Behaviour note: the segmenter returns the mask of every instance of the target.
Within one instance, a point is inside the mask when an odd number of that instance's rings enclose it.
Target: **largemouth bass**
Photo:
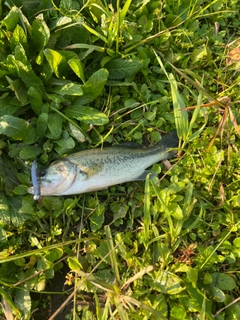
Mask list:
[[[153,147],[145,148],[120,145],[101,149],[89,149],[72,154],[62,158],[54,162],[47,168],[39,172],[36,180],[36,162],[33,162],[32,171],[32,178],[33,186],[28,189],[29,193],[34,194],[34,198],[37,199],[41,196],[53,195],[54,196],[79,194],[104,189],[111,186],[131,181],[144,180],[151,171],[145,169],[162,160],[170,158],[176,154],[176,150],[168,150],[178,147],[178,138],[175,131],[163,137],[160,143]]]

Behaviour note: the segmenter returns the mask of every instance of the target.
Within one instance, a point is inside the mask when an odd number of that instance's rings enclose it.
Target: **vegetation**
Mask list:
[[[56,319],[64,307],[72,301],[66,319],[152,319],[240,319],[239,283],[240,249],[240,180],[239,73],[239,29],[240,25],[239,2],[235,0],[155,1],[134,0],[118,1],[97,0],[81,1],[74,0],[32,1],[8,0],[0,3],[1,26],[0,33],[0,270],[1,315],[7,319]],[[38,159],[40,168],[66,154],[81,150],[132,141],[148,146],[160,142],[162,134],[176,129],[180,139],[178,157],[172,160],[170,171],[160,163],[151,167],[159,176],[151,180],[115,186],[103,191],[73,196],[47,197],[37,201],[26,191],[30,184],[30,168],[33,160]],[[64,301],[56,312],[51,311],[51,300],[58,294]],[[61,281],[60,289],[56,290],[56,282]]]

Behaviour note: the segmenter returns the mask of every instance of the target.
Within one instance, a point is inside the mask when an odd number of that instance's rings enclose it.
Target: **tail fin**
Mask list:
[[[179,139],[178,138],[176,130],[175,130],[164,136],[160,142],[161,147],[165,150],[168,149],[177,148],[178,146]],[[172,150],[170,151],[169,151],[166,158],[170,158],[176,155],[177,151],[178,150]]]

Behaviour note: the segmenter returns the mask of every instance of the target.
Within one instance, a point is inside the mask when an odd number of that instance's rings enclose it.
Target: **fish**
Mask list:
[[[176,155],[178,144],[178,138],[176,130],[162,137],[164,138],[155,146],[146,148],[127,145],[120,145],[98,149],[89,149],[77,152],[56,160],[45,169],[39,171],[37,176],[37,167],[34,161],[32,165],[32,180],[33,186],[28,188],[28,192],[34,195],[35,200],[42,196],[56,196],[80,194],[105,189],[111,186],[127,182],[145,180],[150,171],[145,169],[162,160],[169,159]]]

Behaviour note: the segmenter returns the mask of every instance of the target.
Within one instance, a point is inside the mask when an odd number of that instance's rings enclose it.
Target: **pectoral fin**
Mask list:
[[[140,176],[135,179],[137,181],[147,180],[146,179],[147,175],[150,174],[150,180],[155,179],[153,178],[157,177],[157,173],[153,172],[150,170],[145,170]]]
[[[103,165],[95,164],[97,165],[93,165],[89,167],[85,167],[81,165],[77,165],[80,171],[86,175],[86,179],[90,178],[90,177],[99,173],[102,169]]]

